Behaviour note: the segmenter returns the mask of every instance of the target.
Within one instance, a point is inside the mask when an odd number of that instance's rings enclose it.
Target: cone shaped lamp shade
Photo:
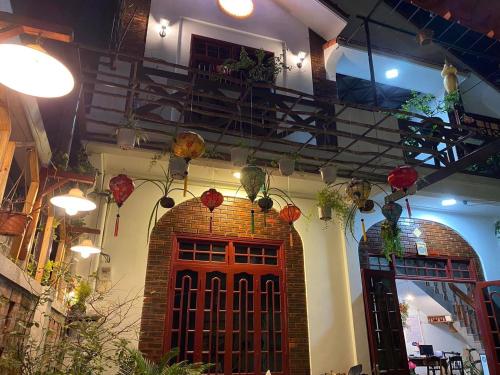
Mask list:
[[[218,0],[218,3],[221,9],[227,14],[233,17],[238,18],[245,18],[250,16],[254,12],[254,7],[253,0]]]
[[[30,96],[51,98],[64,96],[71,92],[74,86],[74,78],[68,68],[59,61],[45,52],[42,47],[35,45],[0,44],[0,83],[14,90]]]
[[[85,197],[82,191],[77,188],[72,188],[68,194],[53,197],[49,200],[54,206],[59,207],[65,209],[66,213],[71,216],[75,215],[79,212],[84,211],[91,211],[96,209],[96,204]]]
[[[102,251],[101,250],[93,245],[92,241],[87,239],[83,241],[79,244],[71,247],[71,250],[74,252],[80,253],[81,257],[85,259],[89,257],[90,255],[94,254],[98,254]]]

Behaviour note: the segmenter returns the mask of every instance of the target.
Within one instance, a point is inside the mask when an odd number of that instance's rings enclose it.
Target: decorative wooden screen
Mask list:
[[[489,282],[481,282],[477,283],[476,292],[476,301],[481,331],[481,336],[486,350],[489,372],[492,375],[500,375],[500,281],[493,281]]]
[[[218,241],[202,239],[179,238],[175,240],[169,295],[169,309],[164,349],[179,348],[179,360],[210,363],[214,364],[211,374],[254,374],[263,373],[270,369],[272,373],[280,374],[285,373],[287,368],[287,351],[284,279],[282,249],[278,243],[269,243],[225,241]]]

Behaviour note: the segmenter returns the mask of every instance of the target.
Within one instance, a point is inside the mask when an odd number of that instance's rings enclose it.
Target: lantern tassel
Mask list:
[[[264,211],[263,215],[264,213],[264,227],[267,227],[267,219],[266,221],[267,217],[266,211]]]
[[[115,223],[114,233],[114,237],[117,237],[118,236],[119,228],[120,217],[119,213],[117,213]]]
[[[186,173],[184,180],[183,197],[186,197],[187,192],[188,180],[188,176]]]
[[[254,215],[255,217],[255,212],[252,208],[251,213],[251,233],[254,234],[255,232],[255,220]]]
[[[412,216],[412,213],[409,201],[408,199],[405,199],[406,203],[406,205],[408,213],[409,218],[413,217]]]
[[[293,229],[292,231],[293,226],[294,225],[290,224],[289,237],[290,242],[290,246],[292,247],[294,246],[293,239]]]
[[[209,229],[210,233],[212,233],[213,227],[213,216],[211,213],[210,220]]]
[[[365,224],[364,219],[361,219],[362,228],[363,238],[363,239],[366,244],[367,240],[367,236]]]

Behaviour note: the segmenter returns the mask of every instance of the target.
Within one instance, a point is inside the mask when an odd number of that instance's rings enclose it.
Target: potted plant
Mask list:
[[[338,169],[336,165],[330,164],[329,164],[319,169],[321,170],[320,171],[321,177],[324,183],[328,185],[332,184],[336,181]]]
[[[141,142],[146,142],[148,139],[147,135],[138,127],[138,121],[133,114],[127,118],[125,124],[119,127],[116,132],[117,140],[117,144],[121,149],[125,150],[129,150],[133,149],[137,144],[139,147]]]
[[[290,176],[294,173],[295,169],[296,160],[298,159],[298,155],[296,154],[288,154],[290,155],[286,155],[279,159],[278,164],[279,170],[281,175],[284,176]]]
[[[383,242],[383,252],[387,260],[391,261],[392,253],[398,257],[402,257],[404,254],[404,248],[402,244],[400,235],[401,231],[398,225],[387,220],[382,223],[381,230],[381,238]]]
[[[180,157],[178,157],[171,155],[169,161],[169,175],[174,179],[179,180],[183,180],[187,174],[188,165],[185,159]]]
[[[12,236],[14,237],[23,235],[24,232],[32,217],[27,214],[22,212],[20,208],[18,210],[18,206],[21,207],[22,205],[19,200],[10,199],[6,199],[0,208],[0,235],[8,236]]]
[[[263,49],[256,50],[255,58],[251,58],[243,46],[240,52],[239,60],[230,59],[225,62],[222,70],[228,74],[235,72],[240,73],[243,79],[252,82],[262,82],[273,83],[278,75],[285,70],[291,70],[291,66],[285,64],[283,55],[278,57],[272,56],[267,56]]]
[[[318,213],[320,220],[328,221],[332,219],[334,213],[341,222],[345,223],[348,218],[349,210],[349,206],[346,202],[345,198],[339,192],[328,187],[325,187],[317,193],[317,199]]]
[[[242,167],[246,165],[247,163],[250,152],[250,150],[247,144],[243,142],[241,142],[236,146],[230,149],[231,157],[231,162],[233,166],[238,167]]]
[[[69,314],[75,317],[83,317],[86,312],[86,302],[89,297],[92,293],[92,289],[89,283],[85,280],[81,280],[78,284],[74,291],[74,298],[70,302],[70,307]]]

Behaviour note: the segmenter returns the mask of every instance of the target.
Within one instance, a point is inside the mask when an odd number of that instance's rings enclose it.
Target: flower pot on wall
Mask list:
[[[170,175],[173,179],[182,180],[184,179],[187,174],[187,170],[188,166],[186,160],[183,158],[172,156],[171,155],[169,162],[169,169]]]
[[[136,129],[130,128],[119,128],[117,131],[117,144],[121,149],[126,150],[130,150],[134,148],[135,147],[136,139]]]
[[[334,165],[327,165],[327,166],[320,168],[320,172],[322,179],[325,184],[329,185],[335,182],[337,177],[338,168]]]
[[[233,166],[238,167],[242,167],[246,165],[247,161],[250,151],[248,148],[244,147],[235,147],[231,149],[231,161]]]
[[[318,206],[318,213],[320,220],[327,221],[328,221],[332,220],[332,216],[333,212],[332,208],[329,206]]]
[[[0,211],[0,235],[11,236],[22,236],[30,220],[29,216],[25,214],[8,211]]]
[[[282,176],[291,176],[293,173],[295,169],[295,159],[289,158],[290,157],[285,157],[280,159],[278,163],[279,167],[279,170]]]

